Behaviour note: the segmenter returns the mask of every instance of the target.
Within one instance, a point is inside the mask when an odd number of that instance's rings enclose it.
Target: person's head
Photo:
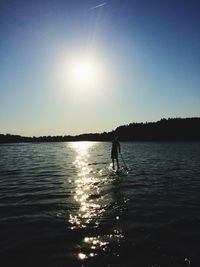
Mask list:
[[[117,137],[116,135],[114,139],[116,140],[114,141],[116,141],[120,140],[119,139],[118,135]]]

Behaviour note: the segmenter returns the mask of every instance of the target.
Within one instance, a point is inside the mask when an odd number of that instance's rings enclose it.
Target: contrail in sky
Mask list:
[[[107,4],[105,3],[107,2],[104,2],[100,4],[95,6],[91,7],[91,10],[94,9],[102,7]]]

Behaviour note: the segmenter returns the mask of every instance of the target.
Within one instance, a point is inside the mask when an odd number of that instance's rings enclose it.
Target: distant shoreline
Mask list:
[[[97,133],[90,133],[82,134],[74,136],[69,135],[61,136],[51,136],[29,137],[22,136],[18,135],[8,134],[0,134],[0,143],[26,143],[30,142],[34,143],[45,142],[58,142],[81,141],[111,141],[115,135],[119,136],[120,141],[200,141],[200,117],[196,117],[194,118],[176,118],[162,119],[156,122],[136,123],[130,123],[130,124],[117,127],[115,130],[109,132]]]

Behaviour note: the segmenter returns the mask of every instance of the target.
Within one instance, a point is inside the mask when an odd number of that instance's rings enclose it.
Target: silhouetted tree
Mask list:
[[[161,120],[156,122],[136,123],[130,123],[129,125],[125,125],[117,127],[116,130],[110,132],[96,133],[88,133],[75,136],[66,135],[64,136],[55,136],[25,137],[17,135],[5,134],[0,134],[0,143],[6,143],[29,142],[51,142],[74,141],[111,141],[115,135],[118,135],[121,141],[200,141],[200,118],[187,118],[183,119],[179,118],[171,118],[167,119],[163,118]]]

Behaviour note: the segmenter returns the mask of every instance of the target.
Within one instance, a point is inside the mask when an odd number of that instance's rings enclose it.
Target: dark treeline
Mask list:
[[[162,119],[156,122],[136,123],[131,123],[131,124],[118,127],[114,131],[101,133],[93,133],[83,134],[75,136],[65,135],[67,136],[52,136],[30,137],[25,137],[17,135],[5,134],[0,134],[0,143],[6,143],[29,142],[50,142],[73,141],[111,141],[115,135],[119,136],[120,141],[200,141],[200,118],[187,118],[183,119],[179,118],[171,118],[167,119]]]
[[[192,141],[196,141],[200,140],[200,118],[188,118],[184,119],[178,118],[173,119],[162,119],[157,122],[141,123],[132,123],[128,125],[117,127],[116,131],[120,137],[121,140],[138,141]]]

